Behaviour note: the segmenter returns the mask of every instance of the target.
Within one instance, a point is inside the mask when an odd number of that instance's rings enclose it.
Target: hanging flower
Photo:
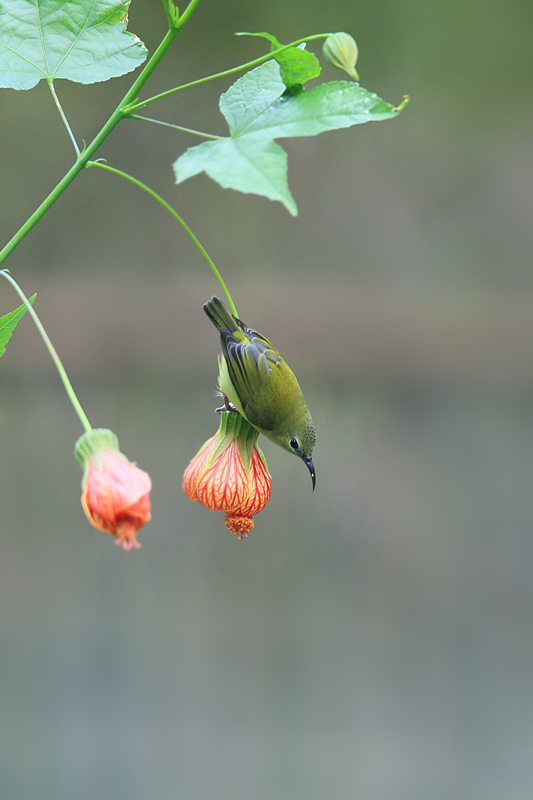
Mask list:
[[[129,461],[120,451],[117,437],[109,429],[95,429],[82,435],[76,444],[75,455],[84,470],[81,502],[90,523],[99,530],[111,533],[115,538],[115,543],[127,551],[142,547],[136,539],[136,532],[150,520],[150,500],[151,480],[148,474]]]
[[[256,444],[259,433],[237,411],[222,411],[220,415],[220,426],[217,434],[207,441],[187,467],[183,476],[183,489],[190,500],[197,500],[209,509],[226,513],[226,526],[240,538],[247,537],[254,526],[252,517],[260,512],[269,502],[271,491],[271,480],[264,455]]]

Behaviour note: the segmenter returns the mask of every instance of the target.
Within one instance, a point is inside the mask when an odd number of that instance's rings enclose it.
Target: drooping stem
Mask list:
[[[230,306],[233,315],[238,316],[237,310],[229,291],[219,271],[205,249],[196,236],[182,218],[169,203],[148,186],[130,175],[99,161],[89,162],[88,166],[93,166],[101,168],[130,182],[144,191],[164,207],[183,228],[199,250],[209,265],[221,287]]]
[[[76,157],[79,158],[80,154],[80,150],[72,130],[65,114],[61,105],[58,97],[56,93],[53,81],[50,77],[47,80],[48,85],[56,106],[58,110],[73,145],[74,149],[76,153]]]
[[[284,51],[309,41],[326,38],[332,34],[328,33],[322,33],[304,37],[282,47],[250,61],[235,67],[196,80],[173,88],[140,102],[133,103],[128,107],[123,107],[124,114],[129,113],[143,108],[150,103],[157,101],[184,89],[190,88],[223,77],[231,75],[244,70],[250,69],[272,58]]]
[[[43,341],[58,371],[66,392],[79,418],[82,425],[87,432],[91,431],[92,427],[75,393],[64,367],[47,333],[39,318],[28,299],[18,284],[12,277],[7,270],[0,270],[0,273],[13,287],[26,306],[28,312],[32,318]]]
[[[199,0],[190,0],[189,4],[177,22],[169,29],[158,47],[115,110],[90,144],[85,148],[69,171],[9,241],[0,252],[0,266],[46,213],[87,164],[101,145],[125,115],[122,110],[123,107],[133,103],[141,90],[199,3]]]

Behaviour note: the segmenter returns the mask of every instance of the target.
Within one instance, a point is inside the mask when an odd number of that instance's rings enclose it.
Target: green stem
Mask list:
[[[109,166],[98,161],[89,162],[88,166],[96,166],[109,172],[125,179],[144,191],[148,194],[165,208],[183,228],[199,250],[209,265],[221,287],[234,315],[238,316],[237,310],[227,287],[219,271],[203,246],[189,227],[177,212],[159,195],[155,191],[132,176],[115,168]]]
[[[183,13],[179,16],[179,20],[176,26],[178,30],[181,30],[188,21],[190,17],[198,5],[201,0],[190,0],[187,7]]]
[[[69,123],[61,105],[57,95],[55,89],[52,78],[48,78],[47,83],[57,108],[73,145],[77,159],[80,155],[80,150],[77,143]]]
[[[176,25],[169,30],[152,56],[108,120],[90,144],[86,147],[72,167],[25,223],[16,233],[0,252],[0,266],[46,213],[87,164],[94,154],[120,121],[124,118],[123,107],[134,102],[139,92],[168,50],[198,4],[200,0],[190,0],[189,4]]]
[[[280,53],[288,49],[309,41],[329,37],[329,33],[317,34],[302,38],[280,48],[239,66],[178,86],[140,102],[132,104],[127,108],[123,108],[124,113],[129,113],[138,110],[155,101],[166,97],[184,89],[193,87],[215,79],[231,75],[246,69],[254,67],[274,57]]]
[[[187,133],[208,139],[220,139],[224,137],[209,134],[185,127],[172,123],[170,123],[134,114],[128,114],[126,118],[144,121],[172,128]]]
[[[7,270],[0,270],[0,273],[13,287],[26,306],[28,312],[32,318],[43,341],[58,371],[67,394],[80,420],[82,425],[87,432],[91,431],[92,427],[75,393],[71,383],[60,359],[40,320],[28,299],[18,284],[12,277]]]

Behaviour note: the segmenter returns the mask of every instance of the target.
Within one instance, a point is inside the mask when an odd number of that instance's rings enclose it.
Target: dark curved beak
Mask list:
[[[314,466],[312,460],[311,456],[307,456],[309,457],[304,457],[303,460],[310,472],[312,480],[313,491],[314,491],[316,483],[316,474]]]

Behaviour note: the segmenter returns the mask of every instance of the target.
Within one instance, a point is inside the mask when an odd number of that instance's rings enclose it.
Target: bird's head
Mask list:
[[[316,433],[312,419],[309,414],[303,421],[291,421],[285,430],[279,432],[271,438],[279,445],[288,451],[298,456],[303,460],[310,472],[314,491],[316,480],[316,474],[312,459],[312,454],[316,441]]]

